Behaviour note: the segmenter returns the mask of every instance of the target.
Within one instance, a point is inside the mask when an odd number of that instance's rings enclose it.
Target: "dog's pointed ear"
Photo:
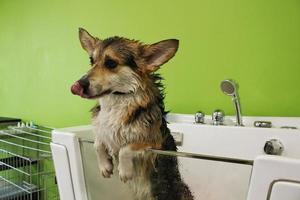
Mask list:
[[[93,51],[94,51],[96,46],[97,38],[95,38],[91,35],[84,29],[83,28],[79,28],[79,37],[82,48],[86,50],[90,57],[92,55]]]
[[[177,51],[179,44],[179,40],[175,39],[167,39],[169,40],[164,40],[154,44],[148,45],[143,46],[142,51],[142,56],[146,65],[146,71],[151,72],[158,70],[160,66],[167,62],[174,56]]]

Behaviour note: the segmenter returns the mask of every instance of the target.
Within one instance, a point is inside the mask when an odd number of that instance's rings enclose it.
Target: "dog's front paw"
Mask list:
[[[133,175],[133,171],[132,169],[128,169],[122,168],[119,167],[119,176],[121,181],[125,183],[130,180],[132,179],[134,174]]]
[[[104,178],[110,178],[113,173],[113,166],[112,162],[107,161],[107,162],[100,164],[99,169],[100,167],[100,172]]]

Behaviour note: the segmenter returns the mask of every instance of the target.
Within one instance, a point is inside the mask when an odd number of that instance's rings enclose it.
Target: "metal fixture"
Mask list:
[[[57,188],[55,181],[55,173],[52,166],[52,157],[50,149],[51,135],[51,130],[44,127],[33,125],[33,123],[18,123],[18,126],[11,126],[6,129],[0,130],[0,199],[3,200],[22,199],[31,200],[58,200],[59,198]]]
[[[204,119],[205,115],[204,112],[200,111],[198,111],[197,113],[196,111],[195,118],[195,123],[199,123],[204,124]]]
[[[299,129],[297,127],[293,126],[282,126],[279,128],[286,129]]]
[[[239,126],[243,126],[242,119],[240,104],[237,90],[238,86],[237,85],[233,80],[229,79],[222,81],[220,87],[224,94],[228,95],[232,97],[232,100],[234,104],[236,112],[236,125]]]
[[[195,153],[186,152],[176,151],[171,151],[155,149],[149,149],[151,148],[147,149],[146,150],[152,153],[154,153],[158,155],[173,156],[175,156],[187,158],[200,159],[212,161],[222,162],[229,163],[240,164],[253,166],[253,160],[248,159],[244,159],[225,157],[212,155]],[[87,139],[79,138],[79,141],[82,143],[94,144],[94,140],[92,139]]]
[[[267,140],[264,147],[264,151],[266,154],[273,155],[281,155],[284,149],[284,147],[282,143],[277,139],[272,139],[268,141]]]
[[[254,123],[254,127],[265,128],[271,128],[272,126],[272,122],[268,121],[255,121]]]
[[[223,125],[225,114],[222,110],[218,109],[214,111],[212,115],[212,117],[213,125]]]

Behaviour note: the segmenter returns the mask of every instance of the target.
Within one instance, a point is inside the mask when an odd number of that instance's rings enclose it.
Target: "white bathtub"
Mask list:
[[[178,147],[180,152],[185,152],[189,154],[179,154],[180,169],[184,180],[188,184],[195,196],[195,200],[278,200],[283,198],[287,200],[300,200],[300,194],[300,118],[244,117],[245,127],[233,127],[232,117],[227,117],[227,126],[211,126],[209,119],[206,119],[207,125],[193,124],[193,115],[169,114],[168,118],[170,131],[182,135],[182,144]],[[91,131],[91,126],[80,126],[53,130],[53,141],[51,145],[57,176],[61,200],[131,200],[130,191],[128,191],[127,185],[120,182],[117,175],[110,179],[105,179],[101,177],[98,171],[95,154],[92,143],[94,137]],[[284,150],[280,156],[266,156],[263,149],[266,142],[271,139],[277,139],[283,144]],[[263,120],[272,121],[274,128],[255,128],[252,123],[256,120]],[[281,126],[293,126],[299,129],[282,129]]]

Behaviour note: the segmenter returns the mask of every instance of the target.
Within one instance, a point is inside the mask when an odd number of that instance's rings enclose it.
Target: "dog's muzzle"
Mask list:
[[[71,87],[71,91],[74,95],[78,95],[82,97],[84,96],[84,89],[78,81],[74,83]]]

